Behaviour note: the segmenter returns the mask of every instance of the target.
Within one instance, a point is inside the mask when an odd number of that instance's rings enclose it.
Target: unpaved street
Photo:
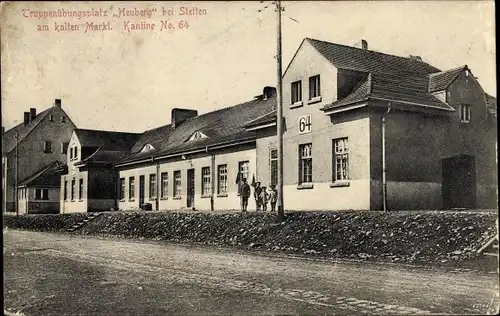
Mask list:
[[[393,265],[362,263],[335,263],[289,258],[285,256],[263,256],[224,249],[188,246],[160,243],[8,230],[4,235],[5,308],[10,312],[20,311],[26,315],[204,315],[212,314],[256,315],[269,314],[306,314],[311,315],[330,314],[405,314],[448,313],[457,314],[484,313],[493,295],[498,275],[484,272],[458,272]]]

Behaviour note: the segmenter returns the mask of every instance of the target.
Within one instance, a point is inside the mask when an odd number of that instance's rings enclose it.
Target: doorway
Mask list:
[[[195,174],[194,169],[188,169],[187,172],[187,207],[192,208],[194,208],[195,188]]]
[[[139,207],[141,208],[144,203],[145,193],[145,177],[144,175],[140,175],[139,180]]]
[[[442,160],[442,192],[443,206],[445,209],[456,208],[463,208],[472,209],[476,207],[476,177],[475,160],[474,156],[464,155],[453,156]]]

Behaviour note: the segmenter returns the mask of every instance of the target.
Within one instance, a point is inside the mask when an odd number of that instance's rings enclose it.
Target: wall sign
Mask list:
[[[303,116],[299,117],[298,122],[298,126],[299,134],[301,134],[310,133],[312,130],[312,123],[311,114],[310,114]]]

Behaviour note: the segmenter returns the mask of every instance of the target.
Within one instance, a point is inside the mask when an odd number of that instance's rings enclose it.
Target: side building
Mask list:
[[[69,213],[95,211],[105,211],[117,208],[117,172],[113,165],[125,156],[141,134],[82,129],[75,129],[71,136],[67,150],[67,157],[66,164],[61,168],[60,183],[60,213]]]
[[[283,138],[284,150],[284,186],[285,208],[297,210],[379,210],[383,209],[398,210],[468,208],[495,208],[497,199],[496,131],[496,99],[486,94],[468,67],[464,66],[447,71],[442,71],[425,62],[419,56],[399,57],[369,50],[366,41],[362,41],[362,49],[306,38],[296,52],[283,76],[283,108],[285,127]],[[277,166],[276,111],[246,124],[247,131],[258,132],[256,149],[258,177],[264,183],[276,183]]]
[[[119,209],[127,210],[140,208],[147,203],[154,210],[174,210],[184,208],[207,210],[240,209],[240,199],[238,195],[239,179],[247,178],[249,183],[257,177],[256,133],[245,129],[245,123],[264,115],[275,109],[276,102],[275,89],[271,87],[265,87],[262,94],[247,102],[201,115],[195,110],[173,109],[171,115],[171,124],[147,131],[141,135],[127,156],[116,164],[119,174]],[[250,202],[249,210],[256,205]]]
[[[57,161],[61,162],[66,161],[66,149],[75,125],[62,107],[61,99],[56,99],[53,106],[37,114],[36,108],[31,108],[29,112],[24,112],[23,122],[6,131],[2,131],[2,206],[3,212],[16,212],[16,202],[19,196],[16,187],[22,184],[28,185],[32,177],[49,167]],[[27,194],[33,194],[29,202],[31,206],[22,210],[39,212],[44,210],[36,210],[37,206],[47,205],[46,200],[59,202],[58,190],[54,191],[53,187],[61,184],[50,182],[46,187],[40,186],[43,182],[37,182],[38,189],[45,190],[49,196],[38,195],[29,190]],[[53,205],[49,208],[59,208]],[[26,186],[21,189],[26,191]]]

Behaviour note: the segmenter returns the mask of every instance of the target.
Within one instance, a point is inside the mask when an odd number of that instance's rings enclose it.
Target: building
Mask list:
[[[132,147],[141,134],[115,132],[81,129],[75,129],[72,134],[67,149],[67,160],[60,176],[60,213],[69,213],[95,211],[105,211],[117,208],[117,172],[113,164],[120,160]]]
[[[37,114],[36,108],[31,108],[29,112],[24,112],[23,122],[12,128],[6,131],[2,128],[2,187],[3,212],[12,212],[16,211],[16,183],[21,184],[57,161],[66,161],[66,150],[72,131],[75,127],[74,123],[62,108],[61,99],[55,99],[55,105]],[[53,197],[49,192],[50,201]]]
[[[283,109],[285,124],[284,141],[284,196],[286,209],[311,210],[379,210],[385,207],[390,210],[460,208],[495,208],[497,199],[496,132],[496,99],[486,94],[467,65],[447,71],[442,71],[425,62],[418,56],[400,57],[368,50],[368,43],[362,40],[362,49],[306,38],[299,47],[283,76]],[[277,166],[276,135],[276,111],[246,124],[247,131],[257,131],[257,176],[263,183],[275,183]]]
[[[18,193],[18,198],[19,214],[54,213],[59,213],[59,208],[60,204],[59,200],[60,182],[60,174],[59,169],[63,164],[62,162],[56,161],[55,162],[46,167],[27,179],[20,183]]]
[[[265,87],[262,94],[247,102],[201,115],[196,110],[172,109],[170,124],[143,133],[132,148],[129,154],[115,166],[119,171],[119,210],[139,209],[143,205],[149,203],[153,210],[174,210],[182,208],[192,208],[204,210],[240,209],[240,203],[238,195],[238,173],[249,181],[257,176],[256,153],[256,132],[246,130],[244,126],[246,122],[253,120],[272,111],[276,105],[275,88]]]

